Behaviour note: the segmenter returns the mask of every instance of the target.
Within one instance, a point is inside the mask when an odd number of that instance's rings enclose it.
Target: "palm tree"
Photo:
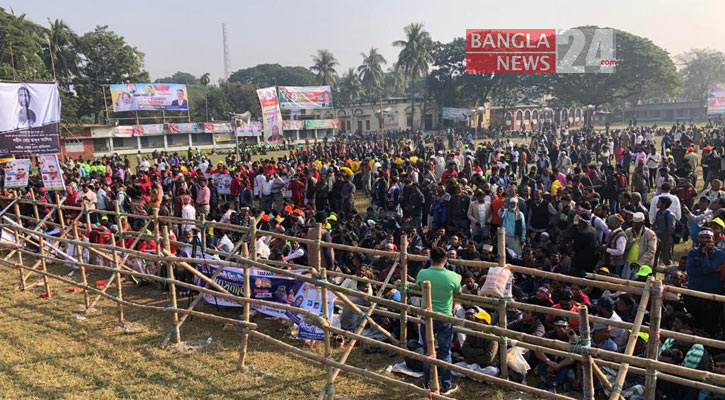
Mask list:
[[[200,81],[201,85],[206,86],[210,83],[210,73],[206,72],[208,73],[204,73],[200,78]]]
[[[58,75],[66,78],[71,76],[76,73],[79,59],[77,53],[74,49],[77,40],[77,36],[63,20],[57,19],[54,22],[48,19],[49,25],[49,29],[41,34],[41,45],[46,64],[49,64],[49,68],[53,74],[53,78],[57,80]]]
[[[385,77],[385,87],[390,90],[389,93],[394,96],[403,95],[408,86],[404,72],[402,68],[400,68],[398,63],[393,63],[392,67],[389,67]]]
[[[370,101],[373,97],[376,91],[379,91],[383,84],[385,75],[381,65],[388,63],[387,62],[384,57],[378,52],[376,48],[371,48],[369,54],[361,53],[363,59],[363,63],[358,68],[359,77],[364,88],[365,86]]]
[[[429,33],[424,28],[422,23],[413,23],[403,28],[407,39],[394,41],[393,45],[401,48],[398,59],[398,65],[410,79],[411,107],[411,129],[414,129],[414,112],[415,114],[413,84],[415,79],[426,76],[429,70],[429,64],[433,62],[433,58],[430,51],[432,43]]]
[[[333,54],[327,50],[321,49],[317,53],[313,58],[314,65],[310,67],[310,71],[316,72],[316,80],[318,84],[332,87],[336,84],[338,76],[334,66],[340,65]]]
[[[363,88],[360,80],[354,68],[350,68],[341,78],[337,87],[341,100],[343,104],[350,104],[358,100],[363,94]]]

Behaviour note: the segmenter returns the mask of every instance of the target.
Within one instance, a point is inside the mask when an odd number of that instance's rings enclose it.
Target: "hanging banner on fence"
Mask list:
[[[30,159],[15,159],[7,162],[5,169],[5,175],[4,186],[6,189],[11,188],[23,188],[28,186],[28,179],[30,171]]]
[[[188,110],[188,95],[186,85],[182,84],[158,83],[154,84],[148,83],[130,83],[126,84],[116,84],[110,85],[111,94],[114,112],[118,112],[144,110]]]
[[[226,122],[216,123],[212,123],[208,122],[203,124],[204,132],[207,133],[232,132],[231,125],[230,123]]]
[[[65,190],[65,186],[61,168],[56,154],[43,154],[38,156],[38,163],[44,187],[49,191],[53,191],[57,190],[61,191]]]
[[[279,86],[279,103],[281,109],[323,109],[332,107],[332,98],[330,86],[305,87]]]
[[[201,130],[198,123],[167,123],[167,128],[170,133],[197,133],[201,132]]]
[[[59,128],[61,104],[56,83],[26,83],[0,82],[0,155],[23,154],[56,153],[61,152]]]
[[[339,129],[339,119],[327,119],[325,120],[305,120],[305,129]]]
[[[133,126],[132,132],[133,136],[155,135],[159,135],[164,133],[164,124],[148,124],[146,125],[137,125]]]
[[[254,268],[250,268],[250,285],[252,292],[252,298],[286,304],[313,312],[317,314],[322,314],[322,300],[321,291],[315,286],[285,276],[277,275],[267,271]],[[303,315],[269,306],[262,306],[252,305],[252,308],[269,316],[288,319],[299,326],[298,338],[302,339],[323,340],[323,331],[316,326],[306,322]],[[214,281],[233,295],[244,296],[244,270],[237,268],[225,268]],[[204,293],[202,296],[207,303],[220,306],[243,307],[239,303]],[[218,267],[211,265],[198,268],[201,272],[208,276],[212,275]],[[330,293],[328,300],[328,308],[330,315],[334,307],[334,295]],[[291,270],[298,274],[307,274],[308,270]],[[204,283],[196,277],[196,284],[200,286]],[[206,259],[213,259],[208,254]]]
[[[264,140],[270,144],[281,144],[283,140],[282,129],[282,119],[277,96],[277,91],[275,87],[258,89],[257,92],[260,102],[263,116]]]
[[[113,135],[115,137],[130,137],[134,136],[134,130],[135,126],[117,126],[114,128]]]
[[[709,91],[708,99],[707,114],[725,114],[725,83],[717,83],[711,85]]]
[[[462,108],[442,107],[442,119],[446,120],[461,121],[465,121],[469,118],[471,114],[471,110]]]
[[[283,122],[283,126],[284,130],[304,130],[305,128],[305,121],[303,120],[284,120]]]
[[[241,137],[246,137],[259,136],[262,132],[262,122],[251,122],[248,124],[244,123],[236,127],[236,136]]]
[[[217,188],[218,194],[229,195],[231,194],[232,176],[228,174],[214,173],[216,174],[212,174],[212,178]]]

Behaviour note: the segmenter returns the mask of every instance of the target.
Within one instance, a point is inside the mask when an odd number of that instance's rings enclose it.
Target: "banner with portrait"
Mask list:
[[[188,110],[188,92],[185,84],[161,83],[129,83],[127,84],[116,84],[110,85],[111,96],[114,112],[119,112],[145,110]]]
[[[4,186],[6,189],[15,188],[23,188],[28,186],[28,179],[30,172],[30,159],[14,159],[7,162],[5,168],[5,173]]]
[[[181,134],[188,133],[198,133],[203,132],[198,123],[168,123],[167,126],[169,133],[183,133]]]
[[[281,144],[283,141],[282,129],[283,130],[281,113],[277,96],[277,91],[275,87],[270,87],[266,88],[258,89],[257,92],[259,98],[262,111],[264,135],[265,141],[271,144]]]
[[[470,109],[460,108],[442,107],[442,119],[446,120],[461,121],[465,121],[469,118],[472,113]]]
[[[227,174],[220,173],[212,174],[212,178],[217,188],[218,194],[227,195],[231,195],[231,186],[233,179],[231,175]]]
[[[709,89],[708,96],[707,114],[711,115],[713,114],[717,114],[721,115],[725,114],[725,83],[717,83],[711,85]]]
[[[262,131],[262,122],[250,122],[249,124],[243,123],[235,128],[236,136],[241,137],[250,137],[259,136]]]
[[[59,129],[61,106],[57,84],[51,83],[0,82],[0,156],[19,154],[30,154],[57,153],[61,151]]]
[[[44,187],[49,191],[61,191],[65,190],[65,186],[63,177],[63,173],[56,154],[42,154],[37,157],[38,161],[38,165],[41,175]]]
[[[322,311],[322,297],[320,289],[313,285],[267,271],[255,268],[250,268],[250,285],[253,298],[289,305],[321,315]],[[298,338],[302,339],[323,340],[323,331],[318,327],[306,321],[305,315],[265,305],[252,305],[252,308],[266,315],[288,319],[299,326]],[[221,273],[215,278],[215,282],[232,294],[238,296],[244,296],[244,270],[240,268],[225,267]],[[242,307],[239,303],[205,293],[201,295],[206,302],[217,306]],[[211,277],[218,267],[214,265],[197,267],[199,271],[206,275]],[[328,293],[328,312],[332,314],[335,296]],[[308,273],[308,270],[292,270],[291,272],[302,274]],[[202,286],[203,282],[197,277],[195,284]],[[206,259],[213,258],[207,254]]]
[[[332,98],[330,86],[301,87],[287,86],[279,86],[279,103],[281,109],[297,110],[302,109],[321,109],[332,108]]]
[[[309,130],[316,129],[339,129],[339,119],[327,119],[325,120],[305,120],[305,128]]]
[[[283,126],[284,130],[304,130],[305,128],[305,121],[303,120],[284,120],[283,122]]]

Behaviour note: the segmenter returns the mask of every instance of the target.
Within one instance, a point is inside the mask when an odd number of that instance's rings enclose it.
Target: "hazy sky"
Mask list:
[[[594,25],[617,28],[647,37],[674,56],[691,48],[713,48],[725,52],[725,27],[721,21],[725,11],[725,0],[628,0],[588,1],[550,0],[466,1],[444,0],[366,0],[354,2],[345,0],[259,1],[207,0],[203,1],[127,0],[117,2],[82,0],[24,0],[0,3],[3,8],[12,9],[37,23],[47,25],[47,18],[65,20],[79,35],[93,29],[97,25],[107,25],[145,53],[146,68],[154,79],[169,75],[179,70],[199,75],[209,71],[214,82],[223,75],[222,22],[227,24],[232,71],[262,63],[276,63],[309,67],[312,63],[311,56],[318,49],[329,49],[340,60],[339,74],[361,62],[360,52],[377,47],[391,64],[397,57],[398,51],[391,42],[403,38],[403,27],[411,22],[422,22],[434,40],[448,41],[457,36],[464,36],[466,28],[565,28],[583,25]]]

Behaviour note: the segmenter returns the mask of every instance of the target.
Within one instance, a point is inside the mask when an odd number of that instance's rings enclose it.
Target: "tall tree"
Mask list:
[[[261,110],[256,91],[256,86],[249,84],[243,84],[236,82],[223,82],[216,86],[207,86],[208,110],[210,118],[218,120],[228,120],[230,113],[242,113],[247,111],[251,112],[253,117],[257,118],[261,116]],[[195,117],[203,119],[205,107],[205,98],[200,96],[195,101],[197,105],[191,109],[195,110]]]
[[[283,66],[279,64],[260,64],[253,67],[238,70],[231,74],[229,78],[230,82],[246,83],[256,85],[257,87],[282,86],[310,86],[315,84],[315,76],[309,69],[299,66]]]
[[[385,74],[385,79],[384,88],[386,96],[403,96],[408,86],[406,78],[403,69],[399,67],[397,63],[393,63],[388,69]]]
[[[411,96],[411,129],[414,129],[415,99],[415,95],[412,90],[415,79],[427,76],[429,70],[429,66],[433,61],[431,53],[432,45],[432,41],[429,34],[424,28],[423,23],[412,23],[404,28],[405,40],[397,40],[393,42],[393,45],[401,48],[398,58],[398,66],[403,69],[410,80]]]
[[[78,73],[79,56],[77,50],[77,45],[78,37],[63,20],[57,19],[53,22],[48,18],[49,28],[43,31],[40,37],[41,45],[43,52],[43,58],[47,68],[52,74],[54,80],[67,82],[72,77]]]
[[[156,82],[161,83],[174,83],[190,85],[199,85],[201,80],[192,74],[184,72],[178,71],[169,77],[161,78],[156,80]]]
[[[327,50],[322,49],[317,51],[317,55],[313,56],[313,64],[310,68],[311,71],[316,73],[316,82],[321,85],[327,85],[331,87],[335,86],[338,77],[335,68],[339,64],[337,59],[333,55],[332,53]]]
[[[378,52],[376,48],[371,48],[368,54],[362,53],[363,63],[358,68],[359,76],[363,86],[367,90],[368,100],[373,101],[374,96],[381,93],[381,89],[385,76],[382,66],[387,63],[384,57]]]
[[[690,100],[701,100],[705,98],[710,85],[714,83],[725,81],[725,53],[711,49],[693,49],[678,56],[677,60],[682,66],[680,72],[683,82],[683,95]]]
[[[13,12],[8,13],[0,7],[0,79],[19,80],[35,80],[52,77],[41,58],[42,50],[37,38],[44,29],[38,25],[26,20],[24,15],[16,16]]]
[[[363,94],[363,88],[357,73],[355,72],[354,68],[350,68],[339,80],[338,84],[335,89],[337,93],[337,98],[340,103],[344,105],[349,105],[359,100]]]
[[[208,73],[204,73],[200,78],[200,84],[204,86],[207,86],[210,82],[210,73],[206,72]]]
[[[104,104],[102,85],[126,82],[143,82],[149,80],[148,73],[143,70],[143,53],[126,43],[125,39],[112,31],[106,26],[97,26],[96,29],[81,36],[78,43],[78,48],[82,56],[80,68],[80,76],[74,80],[74,86],[80,98],[79,111],[83,114],[93,116],[94,123],[99,123]]]

